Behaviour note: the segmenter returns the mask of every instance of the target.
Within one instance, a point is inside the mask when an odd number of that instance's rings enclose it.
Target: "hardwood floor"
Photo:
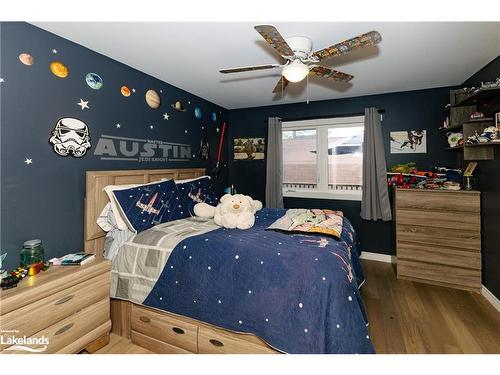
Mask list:
[[[129,340],[115,334],[111,333],[110,336],[110,340],[109,344],[105,346],[93,354],[155,354],[148,350],[134,344]]]
[[[379,262],[362,260],[366,281],[362,289],[362,295],[370,322],[370,333],[377,353],[500,353],[500,314],[480,294],[396,279],[395,265]],[[97,354],[143,354],[151,352],[138,346],[119,336],[111,334],[109,344],[98,351]]]
[[[403,280],[397,280],[395,265],[379,262],[362,260],[366,281],[362,289],[362,295],[370,322],[370,333],[377,353],[500,353],[500,313],[480,294]]]

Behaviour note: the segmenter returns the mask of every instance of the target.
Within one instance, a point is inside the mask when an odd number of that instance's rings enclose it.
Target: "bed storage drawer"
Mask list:
[[[230,353],[235,354],[263,354],[276,353],[276,351],[269,347],[263,342],[260,343],[256,341],[255,342],[236,337],[237,334],[231,334],[230,332],[224,333],[205,327],[199,327],[198,336],[198,352],[201,354],[226,354]],[[246,336],[241,334],[238,336]]]
[[[34,339],[40,339],[44,337],[48,339],[48,343],[47,348],[39,353],[45,354],[58,352],[63,353],[71,353],[82,349],[89,342],[81,339],[90,332],[102,327],[101,332],[95,333],[101,335],[109,330],[111,324],[110,319],[110,306],[109,299],[104,299],[56,323],[49,327],[38,332],[31,336]],[[7,354],[26,353],[26,350],[10,350],[7,348],[2,353]],[[81,340],[81,347],[75,348],[75,344]],[[36,349],[44,346],[42,345],[32,345]]]
[[[1,316],[1,322],[2,330],[16,330],[16,336],[30,336],[39,331],[58,322],[80,310],[105,298],[109,295],[109,273],[105,273],[74,286],[57,292],[52,295]],[[6,346],[2,344],[2,349]]]
[[[197,353],[197,340],[198,326],[186,322],[171,315],[166,315],[142,306],[135,305],[132,305],[131,318],[132,340],[134,342],[134,331],[149,337],[193,353]],[[136,334],[135,339],[139,338],[143,341],[145,340],[142,336]],[[154,344],[150,342],[150,346]],[[139,343],[136,344],[143,346]],[[156,346],[161,347],[161,345]]]

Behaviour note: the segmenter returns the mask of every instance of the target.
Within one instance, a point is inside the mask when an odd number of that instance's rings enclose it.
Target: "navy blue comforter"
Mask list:
[[[160,277],[144,303],[145,305],[190,317],[233,331],[253,333],[278,350],[288,353],[374,353],[368,331],[365,312],[358,288],[363,281],[356,244],[355,234],[349,221],[345,218],[341,241],[319,235],[288,234],[272,231],[265,231],[266,227],[283,215],[286,210],[274,209],[264,209],[257,213],[254,227],[248,230],[230,229],[221,228],[205,234],[188,238],[179,244],[172,253]]]

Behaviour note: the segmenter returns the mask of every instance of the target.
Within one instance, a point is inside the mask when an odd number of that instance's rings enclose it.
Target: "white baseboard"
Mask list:
[[[490,291],[483,285],[482,284],[481,293],[486,299],[496,310],[500,312],[500,300]]]
[[[377,253],[363,251],[360,257],[362,259],[370,260],[388,263],[396,263],[396,256]]]

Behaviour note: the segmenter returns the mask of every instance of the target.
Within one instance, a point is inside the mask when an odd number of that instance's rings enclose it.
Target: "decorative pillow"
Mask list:
[[[283,216],[265,229],[272,230],[276,230],[290,232],[306,233],[311,234],[318,233],[322,235],[329,235],[337,239],[340,239],[342,233],[343,223],[343,213],[344,212],[324,209],[289,209],[284,216]]]
[[[206,176],[204,177],[184,182],[177,183],[177,190],[182,203],[189,211],[191,216],[195,216],[194,211],[194,206],[198,203],[204,202],[213,206],[217,206],[219,202],[219,198],[212,188],[210,177]]]
[[[114,190],[113,193],[118,203],[124,217],[130,229],[136,232],[141,232],[157,224],[172,221],[190,216],[186,208],[181,202],[173,180],[166,181],[153,184],[149,184],[122,190]]]

